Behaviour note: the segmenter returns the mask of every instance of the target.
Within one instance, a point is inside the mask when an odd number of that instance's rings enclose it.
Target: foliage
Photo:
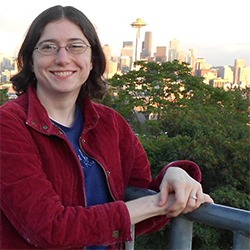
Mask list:
[[[118,97],[115,101],[115,107],[122,115],[126,117],[132,114],[133,109],[136,107],[146,114],[150,114],[152,112],[156,115],[158,120],[160,119],[162,112],[166,111],[165,107],[172,106],[177,102],[180,105],[184,104],[186,100],[192,96],[194,82],[200,81],[200,78],[195,78],[190,74],[190,70],[185,63],[179,64],[177,60],[171,63],[169,62],[159,64],[152,62],[136,62],[140,65],[140,69],[131,71],[123,75],[116,75],[110,80],[112,87],[118,92]]]
[[[202,184],[205,192],[210,194],[217,203],[249,210],[250,206],[249,153],[250,145],[249,136],[250,132],[248,111],[249,101],[249,88],[243,91],[239,90],[227,91],[205,85],[202,78],[191,75],[191,71],[187,64],[176,61],[159,64],[152,62],[137,62],[138,70],[133,70],[123,75],[116,75],[110,80],[111,86],[108,105],[113,107],[127,119],[139,137],[147,153],[152,166],[153,175],[157,174],[163,165],[177,159],[188,159],[197,163],[201,168],[203,175]],[[196,225],[195,234],[193,243],[199,249],[229,249],[232,241],[228,233],[218,229],[214,230],[204,225]],[[162,235],[167,235],[168,227],[157,234],[141,237],[147,247],[161,249]],[[138,118],[139,113],[146,118],[143,122]],[[151,246],[149,242],[156,238]],[[148,118],[155,117],[154,121]],[[150,249],[141,247],[137,249]],[[160,247],[156,247],[158,241]],[[221,240],[226,236],[226,240]]]
[[[8,99],[8,94],[7,96],[8,89],[6,88],[4,89],[0,89],[0,105],[1,105],[7,101]]]

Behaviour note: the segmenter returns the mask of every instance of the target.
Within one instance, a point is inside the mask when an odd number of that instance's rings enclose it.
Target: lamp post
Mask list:
[[[137,18],[136,21],[131,24],[132,27],[137,29],[136,34],[136,40],[135,55],[135,61],[137,61],[137,53],[138,45],[138,41],[140,37],[140,28],[144,27],[148,24],[146,22],[142,21],[142,19],[141,18]]]

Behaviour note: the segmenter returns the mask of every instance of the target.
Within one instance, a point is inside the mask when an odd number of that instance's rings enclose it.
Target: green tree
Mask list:
[[[134,70],[122,75],[116,75],[110,80],[111,86],[108,105],[113,107],[129,121],[139,137],[147,152],[152,166],[153,175],[159,172],[163,165],[177,159],[188,159],[197,163],[201,168],[203,175],[202,183],[205,191],[211,195],[217,203],[249,210],[250,206],[249,191],[249,151],[250,147],[249,136],[249,119],[248,115],[249,97],[249,89],[245,90],[224,91],[223,89],[213,88],[203,83],[203,78],[192,76],[190,68],[187,64],[176,61],[159,64],[152,62],[137,62],[138,70]],[[196,249],[229,249],[232,242],[232,237],[229,233],[202,225],[195,225],[194,231],[195,235],[193,243]],[[139,249],[161,249],[161,242],[166,242],[163,237],[168,235],[168,226],[155,234],[138,239]],[[145,116],[146,121],[142,123],[137,119],[138,112]],[[150,114],[154,114],[155,120],[149,120]]]
[[[160,119],[162,112],[165,112],[165,108],[176,103],[180,105],[188,98],[193,95],[192,94],[194,82],[200,82],[202,78],[195,78],[190,74],[190,70],[186,63],[179,64],[178,61],[170,62],[159,64],[152,62],[137,62],[136,64],[140,66],[140,69],[131,71],[123,75],[116,75],[111,79],[110,79],[112,87],[117,91],[118,97],[115,102],[115,107],[122,115],[127,116],[132,115],[132,112],[135,107],[139,108],[144,113],[148,114],[152,112]]]
[[[8,89],[0,89],[0,105],[1,105],[7,101],[8,99],[8,94],[7,96]]]

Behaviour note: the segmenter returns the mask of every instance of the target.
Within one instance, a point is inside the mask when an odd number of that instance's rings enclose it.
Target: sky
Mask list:
[[[135,45],[136,35],[136,29],[131,27],[131,23],[140,18],[147,23],[146,27],[141,29],[139,43],[143,41],[145,31],[151,31],[153,40],[153,53],[156,46],[169,46],[169,41],[177,38],[180,42],[180,47],[186,51],[191,48],[196,50],[196,56],[200,58],[205,58],[206,62],[214,66],[233,65],[235,59],[244,59],[247,65],[250,66],[250,54],[249,9],[248,4],[249,0],[239,0],[235,1],[221,0],[211,0],[207,1],[193,0],[127,0],[123,1],[115,0],[45,0],[39,1],[21,0],[13,0],[11,1],[2,1],[0,11],[0,53],[11,56],[15,56],[22,42],[26,32],[33,19],[44,10],[52,6],[60,4],[64,6],[69,5],[79,8],[90,20],[96,28],[102,45],[107,44],[111,46],[111,50],[113,55],[119,56],[123,41],[133,41]]]

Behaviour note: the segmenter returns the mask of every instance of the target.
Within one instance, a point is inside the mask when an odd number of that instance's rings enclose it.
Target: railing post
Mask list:
[[[250,248],[250,238],[243,235],[239,232],[234,232],[234,233],[233,250],[249,250]]]
[[[171,220],[170,228],[171,226],[170,235],[170,249],[173,250],[191,250],[192,244],[193,224],[193,222],[187,219],[180,216],[172,219]]]
[[[132,225],[131,227],[132,241],[130,242],[125,242],[125,250],[134,250],[135,240],[135,225]]]

